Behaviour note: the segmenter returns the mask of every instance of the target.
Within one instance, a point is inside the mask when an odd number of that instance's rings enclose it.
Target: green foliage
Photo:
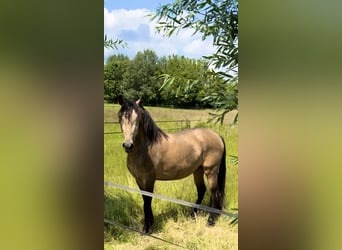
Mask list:
[[[107,102],[114,102],[119,95],[123,94],[124,90],[123,89],[122,82],[124,79],[124,75],[127,70],[130,61],[128,57],[121,54],[117,55],[113,55],[108,58],[106,63],[104,67],[104,100]]]
[[[238,7],[237,0],[214,1],[200,0],[179,0],[169,4],[160,6],[156,11],[152,18],[158,22],[157,30],[168,37],[182,29],[188,29],[190,28],[194,30],[194,34],[198,33],[202,34],[202,39],[213,37],[213,44],[217,51],[209,56],[203,57],[209,60],[209,64],[215,68],[212,74],[222,79],[226,85],[230,85],[227,92],[222,91],[209,93],[205,98],[204,101],[212,100],[216,102],[216,105],[220,111],[221,118],[214,119],[219,121],[224,119],[224,115],[231,110],[237,107],[237,86],[238,78],[237,74],[238,64]],[[177,77],[171,75],[170,79]],[[184,85],[184,89],[189,86]]]
[[[233,226],[238,224],[239,220],[238,214],[237,212],[237,217],[233,219],[230,223],[230,225],[232,225]],[[230,210],[237,211],[238,213],[238,209],[237,208],[233,208]]]
[[[184,56],[174,56],[176,55],[166,58],[162,58],[161,69],[163,73],[160,77],[163,79],[163,83],[160,89],[163,99],[169,101],[165,104],[170,104],[180,106],[185,106],[191,104],[202,106],[206,106],[201,101],[204,91],[203,91],[207,84],[206,77],[208,70],[207,65],[204,61],[185,58]],[[169,77],[172,75],[174,77]]]
[[[229,155],[230,159],[232,164],[237,166],[238,164],[238,156],[233,155]]]
[[[130,99],[134,99],[143,98],[146,103],[150,104],[154,104],[158,102],[160,98],[158,94],[159,84],[158,76],[160,75],[160,71],[158,61],[158,57],[154,51],[150,50],[145,50],[142,52],[138,52],[134,59],[130,61],[127,70],[124,75],[123,87],[126,91],[125,96]]]
[[[238,7],[237,0],[213,1],[201,0],[203,1],[193,0],[180,0],[173,3],[161,6],[157,9],[155,15],[151,18],[158,21],[157,30],[160,32],[170,36],[181,29],[192,28],[194,33],[202,33],[202,40],[212,36],[213,39],[213,44],[216,48],[216,52],[212,55],[208,57],[217,69],[223,68],[224,76],[232,78],[229,72],[237,68],[238,62]]]
[[[216,111],[209,113],[213,116],[211,120],[215,122],[219,122],[222,124],[225,116],[228,112],[232,110],[237,109],[237,105],[238,101],[237,97],[238,91],[237,84],[236,82],[232,82],[230,83],[226,83],[223,88],[218,88],[213,90],[209,92],[207,96],[203,98],[203,100],[207,100],[210,102],[215,103],[215,104]],[[235,123],[236,125],[237,121],[238,112],[234,120],[234,125]]]
[[[125,47],[127,46],[127,43],[126,42],[122,40],[117,38],[116,40],[108,39],[106,35],[105,34],[104,43],[104,48],[107,48],[118,49],[118,46]]]
[[[154,105],[168,105],[188,107],[200,107],[219,108],[218,103],[216,99],[207,97],[209,93],[226,91],[227,87],[222,79],[212,74],[209,69],[206,61],[191,59],[176,55],[160,58],[151,50],[146,50],[137,53],[133,60],[121,54],[109,56],[104,67],[104,100],[110,103],[115,102],[118,96],[122,95],[130,99],[134,99],[143,98],[145,104]]]

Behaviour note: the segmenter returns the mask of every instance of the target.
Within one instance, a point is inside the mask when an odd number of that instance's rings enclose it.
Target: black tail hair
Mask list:
[[[221,208],[223,208],[224,204],[225,192],[226,174],[226,146],[223,137],[221,137],[224,147],[224,148],[223,152],[219,169],[219,172],[217,178],[217,183],[218,187],[217,194],[217,198],[219,202]]]

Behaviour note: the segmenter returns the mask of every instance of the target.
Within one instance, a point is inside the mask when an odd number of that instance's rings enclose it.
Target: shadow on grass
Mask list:
[[[166,208],[164,205],[162,211],[155,211],[154,213],[155,223],[153,226],[153,232],[162,232],[165,227],[165,225],[170,219],[177,223],[181,224],[184,219],[193,219],[193,220],[195,224],[195,218],[191,215],[193,215],[193,208],[173,203],[170,203]],[[199,210],[198,211],[197,215],[200,216],[207,216],[210,215],[206,212]],[[205,200],[202,204],[206,204]],[[153,210],[153,205],[152,208]]]
[[[138,230],[142,230],[144,217],[142,197],[138,197],[127,192],[104,192],[104,218],[111,220]],[[163,206],[162,209],[155,209],[152,202],[152,209],[154,214],[155,222],[152,228],[152,233],[162,232],[167,222],[171,219],[175,222],[179,222],[180,218],[185,218],[183,217],[191,218],[192,208],[170,203],[168,206]],[[111,242],[113,239],[123,243],[131,241],[139,234],[115,225],[104,223],[104,242]],[[141,202],[136,200],[141,198]]]
[[[104,218],[110,220],[117,222],[126,226],[132,227],[137,229],[140,228],[140,221],[143,216],[143,210],[130,193],[124,192],[108,192],[104,191]],[[115,225],[104,223],[104,241],[109,242],[113,239],[122,242],[127,242],[131,240],[135,233],[128,230]]]

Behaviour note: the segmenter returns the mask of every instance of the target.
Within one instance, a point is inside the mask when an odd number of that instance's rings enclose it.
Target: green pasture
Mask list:
[[[153,235],[167,240],[191,249],[237,249],[237,226],[228,225],[231,219],[222,215],[215,226],[211,228],[206,227],[207,213],[201,212],[196,221],[190,218],[191,208],[179,205],[163,200],[153,199],[152,206],[155,218],[155,223],[153,227]],[[226,206],[224,210],[231,211],[238,206],[238,167],[232,163],[229,155],[237,155],[237,126],[228,126],[229,122],[233,119],[233,115],[228,115],[223,125],[207,123],[209,110],[191,110],[149,107],[144,107],[149,111],[159,127],[166,131],[184,128],[190,122],[171,122],[178,120],[190,120],[191,127],[207,127],[219,133],[225,139],[227,150]],[[104,196],[104,218],[141,230],[143,219],[143,203],[141,195],[127,192],[106,186]],[[122,148],[123,135],[119,134],[104,134],[104,180],[138,189],[134,179],[126,169],[126,154]],[[171,245],[139,234],[122,229],[116,226],[105,224],[104,233],[105,249],[174,249]],[[173,181],[156,181],[154,192],[163,195],[191,202],[195,202],[197,195],[192,175],[184,179]],[[104,104],[104,116],[105,122],[116,122],[119,105]],[[104,124],[104,132],[120,132],[119,124]],[[207,191],[203,202],[204,206],[209,204],[209,190]]]

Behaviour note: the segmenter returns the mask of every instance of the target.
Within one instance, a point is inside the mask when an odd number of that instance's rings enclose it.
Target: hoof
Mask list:
[[[150,227],[144,226],[142,230],[143,233],[146,234],[151,234],[152,232],[152,228]]]
[[[145,223],[142,232],[143,230],[143,233],[147,234],[151,234],[152,232],[152,225],[154,224],[154,220],[150,221],[152,222]]]
[[[215,222],[213,218],[209,217],[207,222],[207,226],[210,227],[211,227],[215,225]]]
[[[197,212],[193,211],[191,214],[191,218],[194,220],[197,220]]]

